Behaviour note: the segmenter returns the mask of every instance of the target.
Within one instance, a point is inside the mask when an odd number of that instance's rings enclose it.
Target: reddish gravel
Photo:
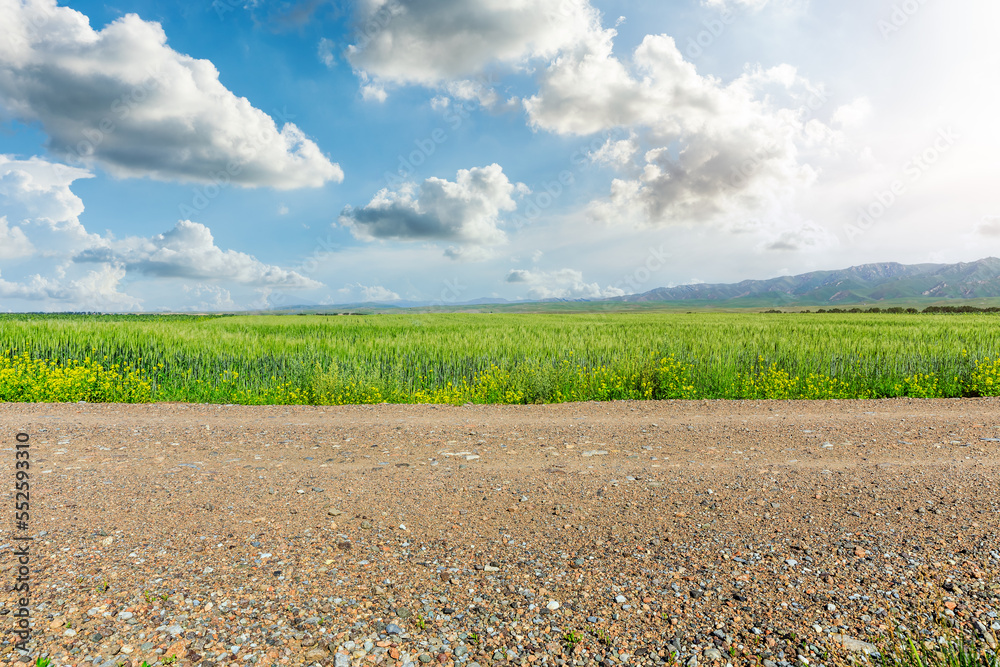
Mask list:
[[[3,489],[14,489],[15,435],[21,428],[31,436],[31,614],[34,634],[26,652],[17,651],[9,633],[0,648],[4,665],[50,657],[55,665],[179,665],[480,665],[710,664],[831,665],[846,654],[885,645],[889,630],[942,636],[941,621],[994,646],[1000,630],[1000,485],[1000,401],[994,400],[819,402],[624,402],[551,406],[374,406],[322,408],[185,405],[0,405]],[[13,493],[6,491],[1,535],[2,623],[14,627],[17,601]]]

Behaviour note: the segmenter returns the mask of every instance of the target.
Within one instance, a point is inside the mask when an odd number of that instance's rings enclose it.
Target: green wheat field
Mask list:
[[[497,403],[512,404],[631,399],[817,399],[1000,396],[1000,317],[994,315],[616,313],[618,314],[402,314],[356,316],[208,316],[0,315],[0,402],[130,402],[173,401],[234,404]]]

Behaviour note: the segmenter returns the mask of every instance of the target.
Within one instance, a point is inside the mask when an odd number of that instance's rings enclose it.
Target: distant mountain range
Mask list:
[[[625,296],[607,300],[629,303],[660,302],[695,302],[725,307],[798,306],[836,307],[906,301],[925,302],[957,299],[1000,298],[1000,259],[991,257],[970,263],[905,265],[897,263],[881,263],[861,265],[841,270],[815,272],[766,280],[748,280],[733,284],[701,284],[655,289],[645,293]]]
[[[473,312],[493,311],[498,312],[597,311],[706,308],[716,309],[796,307],[801,308],[848,308],[858,306],[906,305],[913,306],[939,305],[956,300],[981,300],[980,305],[1000,305],[1000,259],[992,257],[968,263],[907,265],[898,263],[879,263],[856,266],[841,270],[821,271],[764,280],[749,280],[731,284],[698,284],[656,289],[644,293],[600,300],[572,299],[551,299],[533,302],[486,298],[448,304],[426,301],[367,302],[332,306],[300,305],[276,309],[280,312],[314,312],[391,311],[408,308]]]

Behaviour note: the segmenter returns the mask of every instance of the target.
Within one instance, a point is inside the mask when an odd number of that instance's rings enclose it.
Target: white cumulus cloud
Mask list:
[[[362,302],[383,302],[400,301],[400,295],[380,285],[374,285],[370,286],[359,283],[353,283],[339,289],[338,292],[341,296],[341,303],[345,300],[354,300]]]
[[[509,271],[505,279],[506,283],[526,286],[529,297],[536,299],[598,299],[622,296],[626,293],[622,289],[609,286],[602,289],[598,283],[586,283],[581,271],[567,268],[553,271],[543,271],[516,269]]]
[[[812,221],[806,221],[800,225],[789,228],[771,230],[765,233],[766,238],[758,245],[758,249],[772,251],[827,251],[839,245],[839,238],[824,226]]]
[[[1000,216],[986,216],[976,223],[974,230],[975,233],[983,236],[995,238],[1000,237]]]
[[[85,209],[82,200],[69,188],[75,180],[90,178],[94,175],[87,170],[48,161],[37,157],[24,160],[0,154],[0,194],[4,199],[4,211],[7,216],[17,221],[34,221],[65,231],[83,232],[78,219]]]
[[[100,30],[93,30],[84,14],[50,0],[0,0],[0,22],[5,36],[0,41],[0,103],[9,114],[27,122],[37,122],[48,136],[49,149],[77,165],[99,164],[116,176],[202,182],[222,181],[248,187],[265,186],[280,189],[315,187],[343,179],[343,174],[297,126],[289,122],[279,128],[272,118],[223,86],[214,64],[173,51],[161,26],[129,13]]]
[[[539,93],[524,102],[533,126],[564,135],[585,135],[616,128],[640,130],[649,145],[631,177],[614,180],[609,199],[595,203],[592,211],[599,219],[655,225],[708,220],[731,210],[756,208],[815,180],[816,171],[799,160],[802,147],[835,135],[819,131],[816,120],[803,113],[803,99],[823,100],[823,95],[788,66],[751,69],[728,85],[701,75],[684,58],[669,35],[647,35],[627,64],[612,54],[614,31],[607,31],[584,48],[558,58],[542,77]],[[593,157],[603,162],[623,164],[639,148],[635,138],[608,145]],[[790,105],[781,107],[773,99],[784,97]]]
[[[231,291],[218,285],[201,283],[196,285],[183,285],[183,292],[191,298],[202,299],[196,304],[191,305],[186,309],[191,310],[223,311],[228,310],[237,310],[239,306],[233,301]]]
[[[29,256],[34,253],[35,249],[28,238],[19,227],[10,225],[6,217],[0,217],[0,259],[16,259]]]
[[[599,26],[599,13],[585,0],[436,0],[429,2],[403,2],[399,0],[362,0],[360,23],[365,29],[362,38],[348,48],[347,56],[353,67],[374,78],[388,82],[433,85],[466,77],[493,63],[520,66],[535,58],[552,58],[565,49],[573,47]]]
[[[215,245],[215,241],[210,229],[200,223],[182,220],[170,231],[148,238],[133,237],[119,241],[102,240],[101,244],[83,251],[74,257],[75,262],[96,262],[123,266],[129,270],[156,277],[227,281],[245,285],[276,288],[317,288],[323,285],[296,272],[263,263],[251,255],[233,250],[223,250]]]
[[[872,106],[870,100],[865,97],[859,97],[849,104],[843,105],[837,108],[834,112],[831,118],[832,122],[838,125],[846,127],[860,124],[866,120],[872,112]]]
[[[139,309],[143,301],[118,290],[125,275],[124,268],[105,265],[94,270],[89,271],[79,279],[71,280],[60,280],[35,274],[20,282],[11,282],[0,277],[0,298],[44,302],[46,310],[94,310],[131,311]]]
[[[524,189],[524,185],[511,183],[498,164],[458,171],[454,182],[438,178],[428,178],[422,184],[407,183],[394,192],[384,188],[363,208],[346,207],[340,217],[340,224],[349,228],[356,237],[363,240],[434,241],[449,241],[480,248],[503,244],[507,237],[500,227],[502,213],[515,210],[517,205],[512,196],[515,191]],[[455,249],[449,256],[461,253]]]

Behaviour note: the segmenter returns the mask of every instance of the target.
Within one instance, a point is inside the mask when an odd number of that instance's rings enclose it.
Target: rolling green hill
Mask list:
[[[733,284],[702,284],[656,289],[645,293],[621,297],[609,300],[624,303],[688,303],[692,305],[732,308],[787,307],[849,307],[861,305],[936,305],[953,300],[985,299],[995,306],[994,299],[1000,299],[1000,259],[990,257],[970,263],[905,265],[896,263],[867,264],[842,270],[814,272],[765,280],[748,280]]]

